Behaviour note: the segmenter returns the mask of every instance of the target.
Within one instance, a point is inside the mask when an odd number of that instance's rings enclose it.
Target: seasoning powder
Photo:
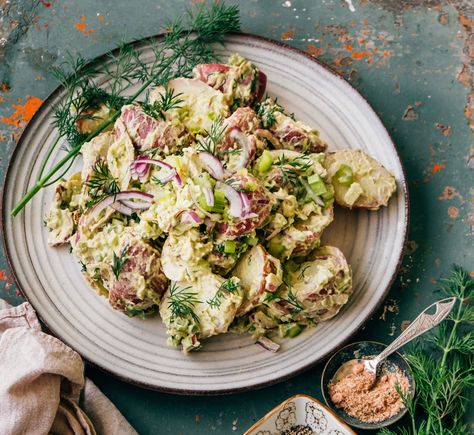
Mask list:
[[[329,384],[329,391],[331,399],[336,406],[343,409],[349,415],[363,422],[372,423],[383,421],[395,415],[404,407],[403,402],[397,390],[397,385],[406,394],[409,389],[409,382],[405,374],[403,374],[399,368],[392,372],[383,370],[373,384],[373,375],[365,370],[363,364],[356,364],[351,372],[335,383]]]

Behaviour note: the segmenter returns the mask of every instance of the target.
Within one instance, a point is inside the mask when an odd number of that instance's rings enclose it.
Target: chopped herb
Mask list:
[[[136,212],[133,212],[130,216],[131,219],[138,223],[139,223],[141,219],[140,218]]]
[[[196,297],[198,293],[186,291],[192,287],[190,286],[184,287],[180,289],[174,281],[171,285],[169,290],[170,294],[168,300],[168,307],[171,311],[173,317],[186,318],[192,318],[196,323],[200,323],[199,318],[196,314],[193,309],[197,303],[201,303]]]
[[[210,154],[215,155],[218,147],[224,138],[224,134],[227,127],[223,123],[223,118],[219,115],[213,122],[209,131],[205,130],[205,135],[207,136],[198,140],[198,150],[210,153]]]
[[[80,262],[81,266],[81,272],[86,272],[87,270],[87,269],[86,265],[82,262]]]
[[[118,279],[124,265],[128,259],[127,255],[128,249],[128,245],[123,248],[123,249],[119,256],[118,257],[114,251],[113,255],[113,259],[112,270],[116,278]]]
[[[291,184],[294,188],[298,190],[302,190],[302,186],[301,179],[302,175],[310,169],[313,163],[311,159],[308,156],[302,155],[299,156],[294,159],[288,159],[282,153],[278,158],[274,165],[278,166],[281,172],[284,184]]]
[[[167,87],[165,87],[165,92],[159,94],[159,99],[150,104],[151,103],[140,103],[145,113],[154,118],[164,120],[166,119],[165,112],[172,109],[176,109],[181,107],[180,103],[181,104],[184,100],[178,98],[182,93],[174,94],[174,89],[170,89]]]
[[[148,310],[135,308],[125,307],[124,312],[127,316],[132,317],[139,317],[143,319],[145,319],[147,314],[151,314],[153,311],[153,309],[146,309]]]
[[[90,189],[89,194],[90,198],[85,205],[89,208],[107,196],[117,194],[120,190],[116,179],[111,174],[107,165],[104,161],[99,160],[94,166],[92,174],[84,184]]]
[[[292,306],[292,314],[296,314],[304,310],[304,307],[301,305],[296,296],[293,292],[291,283],[285,280],[285,284],[288,290],[288,294],[286,298],[281,296],[279,291],[272,293],[268,293],[265,298],[263,302],[279,301],[284,302]]]
[[[233,278],[230,278],[223,282],[215,294],[213,298],[207,301],[210,307],[216,309],[220,308],[223,298],[225,298],[227,294],[235,294],[240,287],[240,283]]]
[[[262,122],[262,126],[265,128],[269,128],[275,124],[276,120],[275,113],[280,113],[285,114],[283,107],[276,103],[269,104],[268,100],[258,105],[257,110],[257,115],[261,118]]]

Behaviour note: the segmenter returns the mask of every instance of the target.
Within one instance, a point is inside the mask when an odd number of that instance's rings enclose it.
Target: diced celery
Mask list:
[[[344,195],[344,201],[350,206],[352,206],[357,200],[364,191],[363,190],[359,183],[352,183],[349,188]]]
[[[338,183],[345,186],[350,186],[353,182],[353,171],[351,167],[345,164],[341,164],[341,165],[335,174],[335,177]]]
[[[246,243],[250,246],[254,246],[258,244],[258,238],[254,236],[255,237],[248,237],[248,239]]]
[[[302,329],[302,327],[297,323],[286,323],[288,324],[283,324],[279,325],[279,335],[281,338],[288,337],[292,338],[295,337],[301,333]]]
[[[226,200],[225,196],[223,192],[215,189],[214,194],[214,206],[212,207],[212,211],[215,212],[219,213],[223,213],[226,204]]]
[[[203,209],[208,212],[211,212],[213,209],[213,207],[208,205],[204,196],[205,195],[200,195],[198,199],[199,204],[201,207]]]
[[[328,204],[333,200],[334,197],[334,193],[333,190],[328,190],[328,191],[322,194],[321,197],[326,206]]]
[[[224,244],[224,252],[228,254],[230,254],[235,253],[237,244],[235,241],[226,241]]]
[[[313,192],[317,195],[321,195],[327,192],[327,189],[323,181],[321,179],[320,181],[308,184]]]
[[[271,255],[275,257],[279,257],[283,252],[285,249],[283,245],[279,243],[274,239],[271,239],[269,243],[268,244],[268,250]]]
[[[216,190],[215,192],[214,190],[214,205],[212,206],[208,205],[204,195],[201,194],[198,199],[199,204],[201,208],[208,212],[222,213],[224,212],[225,204],[225,198],[224,194],[220,191]]]
[[[319,175],[318,174],[314,174],[308,177],[308,184],[310,184],[317,183],[322,181]]]
[[[273,158],[271,154],[268,150],[265,150],[259,160],[258,165],[258,170],[260,173],[264,173],[268,172],[271,168],[273,163]]]

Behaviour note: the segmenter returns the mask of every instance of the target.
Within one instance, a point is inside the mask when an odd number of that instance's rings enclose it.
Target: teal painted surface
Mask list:
[[[403,321],[413,319],[419,311],[438,297],[436,280],[455,262],[474,272],[473,225],[473,169],[468,169],[468,161],[474,142],[464,111],[469,90],[456,79],[464,61],[463,52],[468,36],[459,23],[459,11],[444,2],[430,1],[393,2],[389,0],[353,1],[356,11],[351,13],[344,1],[295,1],[254,0],[238,2],[241,9],[242,30],[281,40],[312,53],[342,74],[363,94],[381,117],[397,144],[409,181],[411,211],[408,249],[400,272],[385,303],[354,339],[373,339],[388,343],[399,332]],[[19,38],[0,58],[0,83],[6,80],[11,89],[0,94],[0,173],[2,177],[21,128],[7,123],[31,95],[43,99],[57,86],[46,70],[51,64],[60,62],[67,50],[92,58],[116,46],[118,40],[125,34],[127,39],[136,39],[157,33],[175,14],[191,4],[187,1],[169,1],[82,0],[78,1],[19,1],[14,3],[33,17],[33,23],[25,27],[26,32],[6,36]],[[182,397],[143,390],[121,382],[93,368],[88,368],[87,373],[120,409],[141,434],[226,434],[241,433],[274,406],[293,394],[306,393],[321,399],[319,384],[322,364],[304,374],[284,383],[255,392],[221,397]],[[2,250],[0,254],[0,296],[16,304],[23,300],[17,294]],[[19,19],[15,10],[11,10],[8,18]],[[74,27],[77,23],[86,25],[83,30]]]

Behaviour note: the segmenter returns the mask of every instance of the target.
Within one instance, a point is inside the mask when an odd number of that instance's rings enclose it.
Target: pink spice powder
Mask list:
[[[382,371],[381,375],[377,377],[376,381],[372,386],[373,378],[372,374],[364,370],[363,364],[356,364],[351,373],[347,375],[335,383],[331,383],[329,386],[330,397],[336,406],[343,409],[349,415],[363,422],[372,423],[383,421],[397,414],[404,406],[401,398],[397,391],[396,386],[398,385],[403,392],[407,393],[409,389],[409,382],[405,374],[398,368],[394,372]]]

